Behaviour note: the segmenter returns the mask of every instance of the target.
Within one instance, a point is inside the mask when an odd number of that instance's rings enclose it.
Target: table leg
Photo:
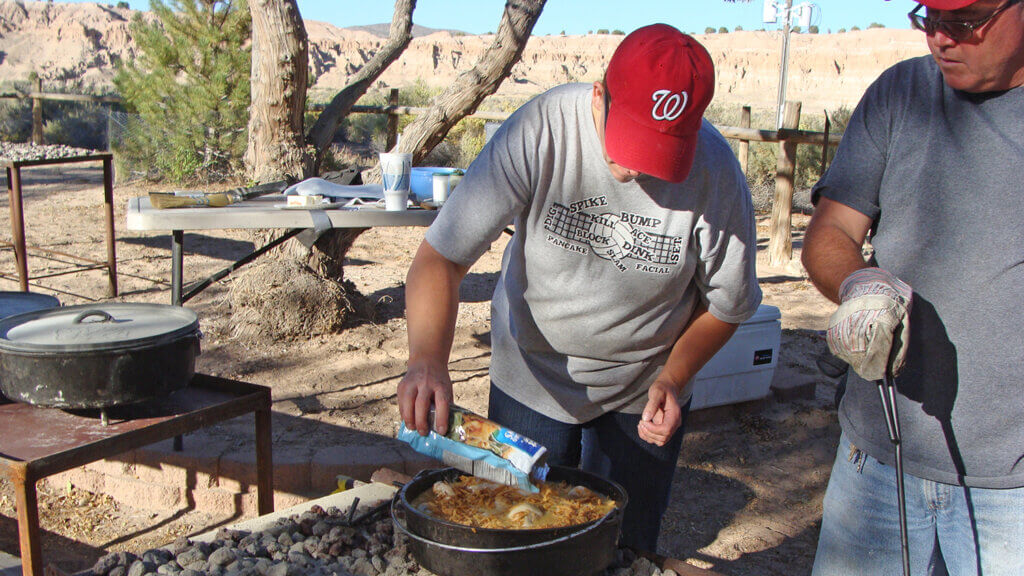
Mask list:
[[[107,259],[109,284],[108,285],[108,297],[116,297],[118,293],[116,263],[116,258],[113,198],[113,167],[111,158],[104,158],[103,162],[104,182],[104,202],[106,225]]]
[[[10,476],[14,485],[17,509],[20,550],[23,576],[43,576],[43,568],[41,556],[39,520],[35,479],[27,474],[27,470],[19,470]]]
[[[19,278],[20,290],[28,293],[28,273],[23,211],[22,186],[19,167],[7,167],[7,180],[10,210],[12,241],[14,245],[15,257]]]
[[[257,496],[258,512],[261,516],[274,512],[274,503],[271,424],[271,415],[268,398],[268,405],[255,411],[257,483]]]
[[[184,234],[183,230],[172,230],[172,291],[171,295],[172,305],[179,306],[183,305],[182,296],[183,266],[183,238]]]

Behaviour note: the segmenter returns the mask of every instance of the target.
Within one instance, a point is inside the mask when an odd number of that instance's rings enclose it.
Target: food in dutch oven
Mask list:
[[[489,529],[533,529],[566,527],[599,520],[618,506],[615,501],[583,486],[572,486],[564,482],[542,482],[537,493],[471,476],[461,476],[453,482],[439,481],[412,501],[415,506],[425,513],[453,523]]]

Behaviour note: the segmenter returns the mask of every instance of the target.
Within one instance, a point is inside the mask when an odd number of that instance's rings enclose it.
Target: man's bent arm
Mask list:
[[[820,198],[806,232],[802,254],[802,262],[812,282],[821,293],[834,302],[839,302],[839,288],[843,281],[853,272],[866,266],[862,251],[863,244],[872,222],[868,216],[841,203],[825,198]]]
[[[695,310],[690,320],[675,343],[665,364],[648,392],[648,402],[644,409],[641,422],[638,426],[638,434],[645,441],[663,447],[682,423],[682,410],[678,403],[678,394],[697,373],[726,343],[736,331],[739,324],[725,322],[713,316],[708,310],[706,304],[701,303]]]

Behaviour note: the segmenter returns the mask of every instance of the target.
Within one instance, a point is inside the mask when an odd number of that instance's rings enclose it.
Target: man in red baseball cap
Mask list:
[[[829,321],[827,337],[831,351],[851,365],[838,413],[843,433],[824,502],[823,518],[813,575],[898,574],[905,547],[911,574],[1024,575],[1024,358],[1020,335],[1024,320],[1024,196],[1021,192],[1024,128],[1024,4],[1019,0],[924,0],[908,14],[913,27],[924,32],[931,55],[904,61],[884,72],[866,92],[850,120],[833,164],[812,192],[817,207],[806,234],[802,260],[812,280],[822,293],[840,305]],[[896,464],[900,462],[890,436],[892,421],[897,424],[904,468],[908,545],[902,547]],[[886,419],[877,381],[894,382],[895,419]],[[863,242],[870,237],[872,256],[864,260]]]
[[[427,233],[410,269],[406,290],[410,359],[396,396],[405,426],[427,435],[429,409],[433,404],[443,432],[454,393],[447,365],[452,347],[467,345],[456,339],[459,286],[469,269],[512,222],[516,231],[507,244],[491,302],[489,418],[548,447],[549,463],[580,468],[621,483],[630,497],[622,527],[623,544],[654,553],[668,500],[695,375],[743,322],[755,313],[762,298],[754,268],[756,245],[751,197],[738,163],[726,141],[702,116],[714,93],[713,59],[697,41],[669,25],[655,23],[626,35],[613,55],[602,80],[556,87],[526,103],[503,124],[470,167]]]

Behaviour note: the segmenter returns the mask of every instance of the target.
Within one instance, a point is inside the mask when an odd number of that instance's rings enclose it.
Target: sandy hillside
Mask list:
[[[74,4],[1,0],[0,7],[0,83],[23,82],[34,69],[49,89],[110,91],[114,61],[134,59],[137,55],[128,25],[135,12],[101,4],[81,3]],[[838,34],[792,34],[787,98],[801,101],[807,113],[853,106],[870,82],[886,67],[907,57],[927,53],[920,33],[911,30],[875,29]],[[757,108],[773,108],[777,98],[781,52],[780,32],[741,31],[724,34],[697,34],[715,59],[718,83],[714,102],[719,105],[751,105]],[[531,38],[521,60],[495,96],[521,98],[565,82],[598,80],[621,35],[585,35],[581,36],[536,36]],[[438,89],[449,85],[456,75],[472,67],[494,37],[437,33],[414,39],[401,58],[384,73],[374,88],[410,86],[419,83]],[[366,31],[343,30],[326,23],[307,20],[312,96],[323,97],[342,88],[385,40]],[[685,30],[685,23],[671,23]]]

